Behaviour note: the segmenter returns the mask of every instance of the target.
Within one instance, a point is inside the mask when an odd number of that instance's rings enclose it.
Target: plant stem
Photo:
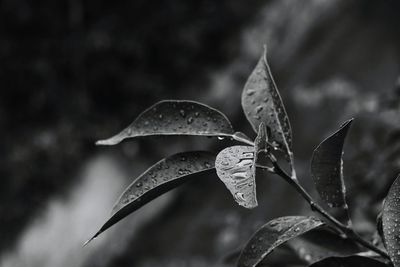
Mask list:
[[[352,239],[361,245],[377,253],[386,259],[390,259],[387,253],[367,241],[363,239],[349,226],[343,224],[327,212],[317,203],[314,200],[309,194],[301,185],[298,181],[295,176],[293,177],[289,176],[279,165],[275,157],[270,153],[268,155],[273,165],[273,169],[271,171],[271,167],[261,167],[280,176],[287,182],[294,187],[299,194],[310,204],[311,210],[318,213],[330,222],[341,232],[349,238]]]

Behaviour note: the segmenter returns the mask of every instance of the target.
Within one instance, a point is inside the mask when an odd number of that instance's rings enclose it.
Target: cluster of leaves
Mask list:
[[[216,169],[217,175],[232,195],[238,205],[251,209],[257,207],[256,186],[256,168],[279,175],[301,194],[320,218],[304,216],[287,216],[272,220],[260,228],[251,238],[239,254],[237,262],[238,266],[258,266],[271,252],[284,246],[290,247],[305,264],[312,266],[400,266],[400,179],[396,179],[387,196],[382,213],[378,220],[378,229],[383,241],[381,245],[375,246],[364,240],[352,229],[346,200],[342,158],[344,141],[353,119],[347,121],[334,133],[323,141],[314,151],[311,162],[311,175],[321,199],[331,208],[340,209],[346,216],[344,224],[320,206],[304,189],[298,181],[296,174],[292,149],[292,134],[289,120],[266,59],[266,50],[245,85],[242,95],[242,105],[245,115],[257,134],[254,142],[243,133],[235,131],[226,116],[219,111],[198,102],[171,100],[159,102],[141,113],[128,127],[109,139],[98,141],[98,145],[115,145],[128,138],[157,135],[184,135],[213,136],[232,139],[244,144],[226,147],[216,155],[207,151],[192,151],[175,154],[156,163],[131,183],[118,200],[113,209],[110,217],[96,234],[88,242],[125,217],[160,195],[194,177],[198,173]],[[284,164],[290,170],[290,174],[280,166]]]

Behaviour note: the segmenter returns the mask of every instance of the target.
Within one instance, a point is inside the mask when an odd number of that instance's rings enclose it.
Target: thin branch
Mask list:
[[[341,232],[349,238],[352,239],[361,245],[375,252],[385,258],[390,259],[389,255],[384,251],[375,246],[367,241],[363,239],[349,226],[343,224],[327,212],[319,205],[314,200],[304,188],[300,185],[298,181],[287,174],[279,165],[276,158],[269,152],[268,156],[273,164],[275,173],[283,178],[287,182],[295,188],[298,193],[308,202],[310,206],[313,211],[318,213],[334,225]]]

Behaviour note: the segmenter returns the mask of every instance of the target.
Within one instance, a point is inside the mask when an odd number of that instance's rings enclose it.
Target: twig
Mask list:
[[[273,165],[274,172],[295,188],[298,193],[308,202],[310,206],[313,211],[318,213],[330,222],[341,232],[349,238],[352,239],[361,245],[375,252],[385,258],[390,260],[389,255],[384,251],[375,246],[367,241],[363,239],[349,226],[343,224],[327,212],[317,203],[314,200],[309,194],[299,183],[297,179],[294,179],[285,172],[279,165],[276,158],[269,152],[268,156],[271,161]]]

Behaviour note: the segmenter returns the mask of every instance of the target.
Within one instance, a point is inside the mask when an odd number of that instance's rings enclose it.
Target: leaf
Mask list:
[[[382,262],[371,258],[360,256],[349,256],[347,257],[330,257],[323,260],[315,263],[309,266],[310,267],[363,267],[386,267],[390,266]]]
[[[224,149],[216,157],[215,165],[218,176],[231,193],[238,204],[246,208],[253,208],[257,206],[255,176],[255,166],[253,165],[254,157],[254,147],[248,146],[233,146]]]
[[[377,217],[376,221],[376,225],[377,229],[376,230],[376,234],[378,235],[384,246],[386,246],[385,237],[384,238],[383,227],[382,216],[382,212],[380,212]]]
[[[111,216],[101,228],[87,243],[116,223],[128,215],[164,193],[180,185],[188,180],[194,174],[209,170],[214,168],[215,155],[209,152],[201,151],[194,151],[175,154],[158,162],[152,166],[130,184],[117,201],[113,208]]]
[[[351,239],[343,238],[329,229],[329,228],[322,227],[306,233],[299,237],[288,242],[288,246],[292,248],[301,259],[306,262],[311,263],[322,260],[322,259],[334,256],[349,256],[361,252],[359,246],[353,241]]]
[[[248,79],[244,87],[242,95],[242,105],[245,115],[256,133],[259,128],[259,126],[263,121],[271,131],[271,139],[284,147],[285,152],[289,155],[292,153],[292,136],[290,123],[280,95],[278,91],[270,70],[266,57],[266,48],[257,65]]]
[[[347,211],[348,207],[345,198],[345,187],[343,179],[343,162],[342,158],[343,152],[343,146],[346,135],[353,120],[352,118],[343,124],[340,129],[320,143],[313,153],[311,163],[311,173],[318,192],[321,198],[331,207],[339,207]]]
[[[390,188],[387,197],[386,197],[382,214],[382,222],[384,238],[385,245],[388,251],[390,257],[395,267],[400,266],[400,174],[394,182]]]
[[[297,256],[293,254],[293,252],[290,247],[288,247],[284,244],[274,249],[274,253],[272,253],[268,258],[262,259],[264,260],[257,264],[257,267],[265,266],[301,266],[304,262],[300,260]],[[235,250],[224,256],[220,261],[222,264],[222,266],[235,266],[242,250]]]
[[[289,216],[285,217],[282,217],[272,220],[263,226],[257,231],[246,245],[240,256],[238,263],[238,267],[254,267],[259,263],[277,247],[286,242],[311,230],[323,225],[323,222],[316,218],[303,216]]]
[[[161,135],[189,135],[210,136],[233,137],[234,131],[231,124],[226,116],[219,111],[208,106],[194,101],[180,100],[165,100],[157,103],[144,111],[126,128],[116,135],[108,139],[97,141],[97,145],[115,145],[127,138],[131,138],[144,136]]]

